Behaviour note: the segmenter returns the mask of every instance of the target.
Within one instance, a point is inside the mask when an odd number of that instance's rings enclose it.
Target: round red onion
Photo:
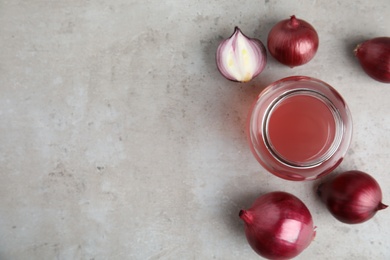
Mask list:
[[[267,43],[268,49],[272,56],[281,63],[292,67],[302,65],[310,61],[316,54],[319,44],[319,40],[318,35],[314,27],[304,20],[298,19],[293,15],[290,19],[283,20],[279,22],[273,27],[269,33]]]
[[[371,77],[376,80],[385,83],[390,83],[390,37],[379,37],[364,42],[360,44],[355,48],[354,53],[359,61],[361,66],[366,73]]]
[[[364,222],[368,220],[374,216],[378,210],[384,209],[388,206],[381,202],[382,198],[382,193],[379,184],[373,177],[366,173],[358,171],[349,171],[338,175],[329,181],[322,184],[318,187],[317,192],[326,205],[331,214],[340,221],[349,224],[356,224]]]
[[[285,192],[271,192],[256,199],[250,209],[246,210],[241,210],[239,213],[240,218],[245,222],[245,231],[247,239],[251,247],[260,255],[266,258],[273,259],[287,259],[295,257],[308,247],[315,235],[315,231],[313,225],[312,217],[308,209],[302,201],[293,195]]]

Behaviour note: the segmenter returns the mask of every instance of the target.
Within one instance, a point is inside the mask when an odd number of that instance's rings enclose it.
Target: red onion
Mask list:
[[[216,55],[216,60],[217,66],[221,74],[226,78],[232,81],[241,82],[248,82],[261,73],[265,67],[267,60],[266,50],[263,44],[260,40],[245,36],[237,26],[232,36],[222,41],[218,47]]]
[[[273,57],[281,63],[292,67],[302,65],[310,61],[316,53],[319,45],[319,39],[316,30],[310,24],[303,20],[297,19],[294,15],[289,19],[283,20],[279,22],[273,27],[269,33],[267,43],[269,51]]]
[[[362,68],[369,76],[378,81],[385,83],[390,83],[390,37],[379,37],[364,42],[360,44],[355,48],[354,53],[360,63]]]
[[[358,171],[349,171],[338,175],[329,181],[322,184],[318,187],[317,192],[326,205],[331,214],[340,221],[349,224],[356,224],[364,222],[373,217],[377,211],[387,208],[387,206],[381,202],[382,198],[382,193],[379,185],[375,179],[366,173]]]
[[[245,222],[245,231],[247,239],[251,247],[260,255],[266,258],[273,259],[287,259],[295,257],[308,247],[315,235],[315,231],[313,225],[312,217],[308,209],[302,201],[293,195],[285,192],[272,192],[257,198],[250,209],[246,210],[241,210],[239,213],[240,218]]]

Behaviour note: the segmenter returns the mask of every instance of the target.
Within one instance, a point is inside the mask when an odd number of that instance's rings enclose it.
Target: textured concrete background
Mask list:
[[[259,259],[246,242],[243,224],[238,217],[238,211],[249,206],[257,195],[270,191],[281,190],[293,193],[304,201],[312,212],[318,235],[310,246],[297,259],[390,259],[390,209],[380,212],[370,221],[360,225],[347,225],[336,221],[314,195],[313,188],[319,181],[301,183],[285,181],[268,174],[255,160],[248,147],[244,130],[249,107],[263,88],[272,82],[286,76],[303,75],[316,77],[331,84],[343,95],[350,107],[354,121],[354,134],[350,151],[337,171],[357,169],[371,173],[381,184],[385,203],[390,203],[390,101],[390,85],[374,81],[363,73],[352,53],[355,45],[363,40],[378,36],[390,36],[390,4],[389,0],[363,1],[281,1],[213,1],[57,0],[0,0],[0,259]],[[279,20],[288,18],[292,14],[308,21],[317,29],[320,39],[320,50],[309,64],[292,69],[279,64],[271,56],[264,72],[251,83],[238,84],[227,81],[217,71],[214,60],[215,51],[220,40],[230,36],[236,24],[249,36],[258,38],[265,42],[271,26]]]

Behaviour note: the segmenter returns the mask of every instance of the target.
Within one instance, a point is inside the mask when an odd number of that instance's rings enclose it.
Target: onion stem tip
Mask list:
[[[295,15],[292,15],[290,18],[290,22],[292,27],[297,27],[299,24],[298,20],[297,20]]]
[[[378,208],[378,210],[382,210],[388,207],[388,205],[386,205],[381,202],[378,206],[377,210]]]
[[[240,210],[239,215],[240,218],[247,224],[249,224],[253,222],[253,217],[248,211],[244,210]]]

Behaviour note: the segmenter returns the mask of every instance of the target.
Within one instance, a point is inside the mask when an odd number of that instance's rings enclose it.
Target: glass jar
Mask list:
[[[250,147],[255,157],[266,170],[281,178],[295,181],[314,180],[331,172],[341,163],[349,147],[352,135],[352,119],[346,103],[337,91],[326,83],[317,79],[304,76],[293,76],[276,81],[262,91],[251,109],[251,114],[249,118],[247,131]]]

